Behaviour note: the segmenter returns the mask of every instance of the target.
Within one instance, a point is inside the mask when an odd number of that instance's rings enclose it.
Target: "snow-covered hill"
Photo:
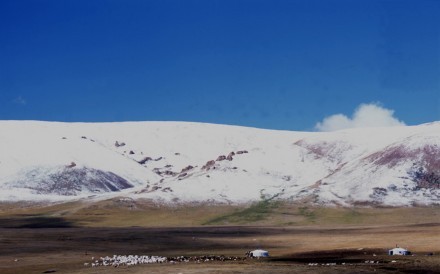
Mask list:
[[[326,204],[395,205],[440,204],[440,122],[408,127],[371,128],[355,129],[326,133],[277,131],[233,126],[180,122],[73,123],[22,121],[0,121],[0,201],[34,200],[63,201],[86,198],[103,199],[120,196],[151,199],[171,203],[201,201],[240,203],[272,198]]]

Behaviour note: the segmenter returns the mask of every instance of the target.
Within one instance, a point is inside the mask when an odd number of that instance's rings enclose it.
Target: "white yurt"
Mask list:
[[[265,250],[259,249],[255,250],[249,252],[250,257],[269,257],[269,252]]]
[[[411,255],[411,252],[406,249],[400,247],[396,247],[396,248],[391,249],[388,251],[388,255]]]

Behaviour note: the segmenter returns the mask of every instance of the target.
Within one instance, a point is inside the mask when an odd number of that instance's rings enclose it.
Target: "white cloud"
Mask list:
[[[332,131],[350,128],[367,127],[379,127],[402,126],[406,124],[402,121],[398,120],[394,115],[394,110],[387,109],[383,107],[376,103],[371,103],[369,104],[361,104],[355,111],[351,118],[350,118],[343,114],[337,114],[329,116],[324,118],[322,122],[318,122],[315,126],[316,129],[320,131]]]

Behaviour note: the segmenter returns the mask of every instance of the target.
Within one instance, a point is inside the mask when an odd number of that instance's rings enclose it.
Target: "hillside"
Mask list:
[[[296,132],[267,130],[234,126],[179,122],[73,123],[22,121],[0,121],[0,201],[42,201],[101,200],[116,197],[126,197],[132,199],[146,199],[169,204],[195,202],[205,202],[235,204],[271,199],[278,199],[324,205],[374,205],[397,206],[440,204],[440,123],[436,122],[417,126],[355,129],[324,133],[318,132]]]

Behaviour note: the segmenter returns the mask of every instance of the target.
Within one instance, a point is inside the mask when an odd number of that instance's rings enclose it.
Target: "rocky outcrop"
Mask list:
[[[162,170],[159,168],[155,168],[154,167],[153,172],[161,176],[165,176],[163,175],[169,176],[173,176],[177,175],[177,173],[170,170]]]
[[[137,162],[140,164],[141,164],[141,165],[146,163],[147,162],[152,160],[152,158],[150,157],[145,157],[141,160]]]
[[[188,175],[189,174],[185,172],[180,174],[179,174],[178,178],[182,178]]]
[[[218,156],[219,157],[215,160],[217,161],[221,161],[226,160],[226,156],[222,155]]]
[[[168,170],[164,171],[163,170],[162,174],[170,176],[174,176],[178,173]]]
[[[123,142],[119,143],[118,141],[115,141],[115,145],[114,143],[115,147],[121,147],[127,145]]]
[[[81,194],[85,191],[95,193],[116,192],[124,189],[133,187],[133,185],[125,179],[112,172],[89,168],[67,168],[49,173],[42,177],[41,170],[37,169],[32,170],[26,173],[23,179],[15,182],[16,185],[25,188],[30,189],[37,194],[53,194],[65,196],[75,196]]]
[[[207,162],[202,168],[203,171],[205,169],[208,170],[215,165],[215,161],[213,160],[211,160]]]
[[[194,167],[190,165],[186,167],[181,170],[181,173],[183,173],[193,169]]]

